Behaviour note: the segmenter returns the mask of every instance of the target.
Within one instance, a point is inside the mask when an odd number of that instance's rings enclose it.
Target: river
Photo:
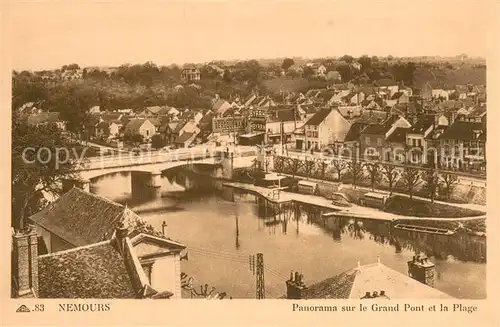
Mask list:
[[[358,261],[362,264],[374,263],[379,256],[382,263],[407,275],[407,261],[411,259],[415,250],[424,251],[435,264],[436,270],[435,288],[458,298],[481,299],[486,298],[486,264],[477,258],[478,241],[481,250],[485,251],[484,240],[454,240],[449,236],[435,237],[413,232],[394,233],[385,222],[372,221],[356,222],[345,220],[337,221],[332,228],[328,222],[312,221],[306,213],[290,219],[285,223],[267,223],[260,217],[254,195],[237,195],[234,202],[225,200],[213,192],[197,193],[185,192],[183,187],[169,181],[166,177],[162,178],[162,198],[151,200],[136,198],[131,194],[131,173],[119,173],[98,178],[92,185],[92,192],[127,205],[160,231],[163,220],[167,223],[166,235],[186,245],[189,252],[187,261],[182,261],[181,271],[194,278],[194,285],[207,284],[234,298],[255,298],[255,276],[249,266],[249,256],[261,252],[264,257],[266,298],[277,298],[286,294],[285,280],[289,277],[291,271],[298,271],[304,275],[305,283],[310,285],[357,266]],[[173,191],[177,195],[175,200],[169,196]]]

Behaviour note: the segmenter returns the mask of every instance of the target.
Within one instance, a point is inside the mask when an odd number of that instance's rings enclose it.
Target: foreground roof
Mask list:
[[[408,276],[377,262],[378,263],[361,266],[324,280],[316,284],[310,286],[306,291],[305,298],[310,299],[360,299],[368,292],[378,291],[376,292],[384,291],[387,296],[392,299],[450,299],[452,297],[434,288],[415,280]]]
[[[102,241],[111,238],[119,221],[124,221],[130,226],[134,226],[137,222],[142,221],[140,217],[129,209],[118,203],[74,187],[55,201],[40,211],[29,218],[30,220],[56,235],[74,246],[82,246]]]
[[[137,298],[137,293],[132,284],[123,258],[110,240],[87,246],[59,252],[39,257],[39,298]]]

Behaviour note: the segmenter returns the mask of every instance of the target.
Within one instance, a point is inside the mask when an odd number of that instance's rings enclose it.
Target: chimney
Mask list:
[[[124,220],[120,220],[115,232],[115,237],[118,248],[120,253],[123,254],[125,246],[125,240],[128,234],[128,229],[126,225],[125,224]]]
[[[287,295],[286,299],[303,299],[307,290],[307,288],[304,283],[303,280],[303,275],[298,273],[299,272],[291,272],[290,277],[290,279],[286,281]]]
[[[32,225],[28,227],[25,231],[18,231],[13,237],[13,251],[12,255],[13,271],[13,276],[16,280],[17,283],[14,297],[21,297],[28,294],[33,291],[34,295],[38,294],[38,252],[37,235]]]
[[[429,261],[427,257],[423,253],[418,255],[414,256],[412,260],[408,262],[408,273],[410,277],[420,282],[432,287],[434,286],[435,266],[432,262]]]

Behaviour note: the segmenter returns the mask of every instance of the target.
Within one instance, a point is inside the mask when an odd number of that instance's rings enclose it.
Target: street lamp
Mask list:
[[[162,228],[162,233],[165,237],[165,229],[167,226],[167,224],[164,220],[161,226]]]

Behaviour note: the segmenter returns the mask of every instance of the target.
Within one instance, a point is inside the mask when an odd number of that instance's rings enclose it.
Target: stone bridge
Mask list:
[[[77,181],[68,179],[62,187],[66,190],[76,185],[90,192],[90,185],[92,181],[102,176],[121,172],[144,173],[149,173],[150,177],[148,184],[151,188],[159,188],[161,184],[161,175],[163,171],[182,166],[197,165],[211,165],[214,169],[212,176],[230,179],[235,168],[243,168],[252,166],[257,156],[257,150],[253,147],[238,146],[230,148],[198,147],[194,148],[163,151],[157,151],[141,152],[137,154],[131,153],[125,153],[115,156],[107,156],[92,158],[78,164],[74,172],[78,173],[80,180]]]

